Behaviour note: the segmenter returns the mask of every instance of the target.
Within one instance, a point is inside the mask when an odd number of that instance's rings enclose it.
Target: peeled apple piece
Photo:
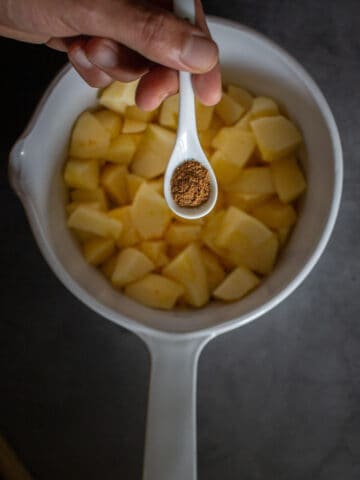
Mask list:
[[[292,202],[302,194],[306,188],[306,181],[295,157],[289,157],[276,161],[271,164],[271,171],[274,185],[280,200],[286,203]]]
[[[104,109],[94,113],[94,115],[101,124],[110,134],[111,140],[115,138],[120,134],[122,126],[122,120],[121,116],[114,112],[106,109]]]
[[[228,95],[241,105],[247,111],[251,109],[254,99],[253,95],[252,95],[246,90],[238,86],[233,85],[229,85],[228,88]]]
[[[153,188],[145,183],[143,183],[137,191],[133,204],[131,207],[131,216],[133,224],[142,238],[145,240],[162,238],[171,220],[171,212],[166,202],[160,194],[156,192]]]
[[[101,158],[106,152],[110,143],[110,134],[93,114],[87,111],[86,111],[80,115],[76,122],[72,133],[69,152],[70,156],[77,157],[82,159],[95,158]]]
[[[229,126],[233,124],[239,120],[241,116],[245,113],[245,108],[226,93],[223,93],[222,97],[219,103],[215,106],[215,110],[217,114],[225,124]]]
[[[299,147],[302,142],[302,136],[299,130],[291,121],[281,115],[277,116],[266,117],[251,121],[250,124],[263,160],[270,162],[280,159],[294,152]]]
[[[206,269],[202,258],[200,249],[194,244],[190,244],[164,268],[163,273],[165,276],[181,284],[185,290],[185,298],[188,303],[195,307],[200,307],[206,304],[209,299],[209,289],[207,280]]]
[[[223,127],[213,139],[211,145],[212,147],[221,151],[227,159],[240,168],[244,166],[254,152],[256,146],[255,142],[255,138],[253,134],[236,127]]]
[[[157,125],[150,124],[145,132],[141,141],[138,146],[131,165],[131,171],[135,174],[143,177],[147,179],[151,179],[163,174],[173,149],[175,142],[175,133]]]
[[[72,228],[103,237],[115,239],[115,240],[119,238],[123,230],[123,226],[122,223],[115,219],[111,218],[105,213],[85,205],[81,205],[71,214],[68,220],[68,226]]]
[[[242,267],[238,267],[228,275],[225,279],[216,289],[212,294],[217,298],[226,301],[233,301],[241,299],[245,295],[250,291],[254,289],[260,282],[259,278],[250,270],[246,268]]]
[[[125,294],[137,301],[151,308],[155,308],[169,310],[173,308],[179,298],[184,292],[184,288],[178,283],[172,280],[156,274],[149,274],[143,278],[129,285],[125,289]]]
[[[102,238],[96,238],[89,240],[83,244],[83,252],[84,256],[88,263],[96,266],[106,261],[113,253],[115,249],[115,244],[114,240],[110,239]]]
[[[111,85],[104,89],[100,96],[99,103],[104,106],[118,113],[123,114],[126,110],[127,106],[131,106],[135,105],[135,95],[138,83],[138,79],[136,81],[125,83],[117,81],[113,82]]]
[[[275,101],[270,98],[266,97],[256,97],[253,102],[252,107],[250,111],[251,118],[253,119],[270,116],[279,115],[279,110],[278,106]]]
[[[65,169],[64,176],[65,183],[69,186],[73,188],[88,190],[96,190],[98,186],[99,180],[99,165],[97,160],[93,159],[88,160],[71,158],[67,161]]]
[[[126,248],[120,252],[116,262],[115,268],[112,277],[112,282],[116,287],[121,287],[140,279],[153,270],[155,266],[149,258],[140,251],[134,248]]]

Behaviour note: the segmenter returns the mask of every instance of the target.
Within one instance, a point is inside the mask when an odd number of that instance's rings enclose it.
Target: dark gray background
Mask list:
[[[286,48],[306,67],[325,93],[336,117],[343,141],[345,161],[345,185],[341,213],[333,236],[325,255],[302,287],[271,313],[251,325],[217,339],[207,347],[200,360],[198,406],[199,480],[223,479],[260,480],[354,480],[360,478],[360,164],[359,156],[360,142],[360,3],[356,0],[259,0],[205,1],[206,12],[242,22],[259,30]],[[0,296],[0,430],[10,441],[38,480],[141,479],[145,417],[149,369],[149,359],[143,344],[132,334],[113,325],[91,312],[62,287],[42,259],[31,235],[20,204],[10,190],[6,178],[6,161],[9,148],[26,123],[44,88],[65,60],[64,56],[41,47],[1,40],[2,64],[1,72],[0,171]]]

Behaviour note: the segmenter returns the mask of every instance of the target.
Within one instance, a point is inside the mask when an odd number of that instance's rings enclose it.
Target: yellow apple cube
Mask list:
[[[138,80],[131,82],[127,83],[123,83],[118,81],[113,82],[109,87],[105,88],[100,96],[99,103],[104,106],[116,112],[120,113],[124,113],[127,107],[128,106],[135,105],[135,95],[138,83]]]
[[[294,152],[299,147],[302,142],[302,135],[296,126],[288,119],[280,115],[277,116],[265,117],[251,121],[250,125],[253,131],[263,160],[271,162],[272,161],[278,160]]]
[[[122,248],[133,246],[141,241],[140,237],[133,223],[131,213],[131,206],[126,206],[114,209],[108,212],[109,216],[118,220],[122,223],[123,227],[123,231],[121,235],[117,241],[117,245]]]
[[[160,178],[153,180],[147,182],[148,185],[156,191],[159,195],[164,196],[163,187],[164,189],[163,182],[164,184],[163,177],[160,177]]]
[[[101,179],[101,183],[106,192],[113,202],[119,205],[124,205],[129,202],[127,186],[127,168],[123,165],[106,165],[102,170]]]
[[[145,183],[140,186],[140,187],[136,194],[131,210],[132,221],[140,235],[145,240],[161,238],[165,232],[171,220],[171,212],[162,196],[160,195],[150,186]]]
[[[105,261],[114,253],[115,249],[115,244],[114,240],[105,238],[95,238],[88,241],[84,243],[83,248],[83,252],[84,256],[88,263],[95,266],[99,265]]]
[[[89,240],[97,238],[101,238],[94,234],[82,231],[75,228],[73,228],[72,231],[73,234],[78,241],[82,244],[88,241]]]
[[[196,112],[196,116],[197,128],[199,132],[205,131],[205,130],[209,129],[212,119],[214,111],[214,106],[209,106],[203,105],[200,101],[196,100],[195,106]]]
[[[262,117],[275,116],[279,115],[279,110],[278,106],[275,101],[270,98],[266,97],[256,97],[253,102],[250,114],[252,119],[254,119]]]
[[[200,218],[196,219],[189,219],[178,216],[176,214],[172,214],[176,221],[177,221],[184,224],[197,225],[201,225],[201,226],[205,224],[205,217]]]
[[[230,252],[234,252],[234,253],[246,251],[255,247],[263,243],[274,234],[264,225],[258,220],[237,208],[230,206],[227,210],[224,216],[217,236],[215,240],[216,246],[227,249]]]
[[[159,124],[165,127],[170,128],[176,130],[178,123],[179,101],[179,96],[180,95],[176,94],[165,99],[160,108],[159,119]]]
[[[145,179],[141,177],[134,174],[128,173],[127,176],[127,186],[129,199],[131,203],[132,203],[135,197],[136,193],[140,187],[145,181]]]
[[[128,284],[136,281],[142,278],[147,274],[151,272],[155,267],[152,261],[140,251],[134,248],[126,248],[119,253],[116,263],[115,269],[113,273],[111,281],[117,287],[123,287]]]
[[[84,205],[97,210],[100,210],[100,204],[97,202],[75,202],[77,201],[69,203],[68,203],[65,208],[68,215],[71,215],[79,206],[83,206]]]
[[[222,128],[214,138],[212,142],[212,147],[221,151],[225,155],[227,159],[241,168],[247,163],[253,153],[256,145],[254,136],[251,132],[247,132],[235,127],[230,127],[226,128]]]
[[[303,174],[299,166],[295,157],[290,157],[272,162],[271,167],[272,178],[278,195],[281,201],[287,203],[291,202],[300,196],[306,188],[306,182]]]
[[[245,108],[227,94],[223,93],[222,97],[219,103],[215,106],[215,110],[217,114],[221,119],[224,123],[224,124],[229,126],[232,125],[239,120],[241,116],[245,113]]]
[[[154,178],[164,173],[175,143],[175,133],[156,125],[149,125],[138,147],[133,160],[131,168],[133,173],[148,179]]]
[[[238,103],[246,110],[244,111],[249,111],[251,108],[253,103],[254,97],[246,90],[238,86],[233,85],[229,85],[227,91],[228,95],[232,98]]]
[[[99,181],[99,165],[97,160],[93,159],[80,159],[70,158],[67,162],[65,167],[64,176],[65,183],[70,187],[75,188],[89,190],[93,190],[97,189]]]
[[[107,150],[110,143],[110,134],[92,113],[86,111],[80,115],[74,127],[71,138],[69,151],[70,155],[76,157],[84,159],[93,158],[101,158]]]
[[[211,292],[221,284],[225,277],[225,272],[216,255],[206,249],[201,250],[202,257],[205,267],[207,276],[208,284],[210,291]]]
[[[217,134],[217,130],[213,129],[206,129],[208,130],[200,131],[199,134],[199,139],[202,147],[205,149],[211,148],[212,141],[216,134]]]
[[[179,246],[184,246],[199,239],[201,231],[201,225],[195,225],[180,223],[174,223],[170,226],[165,235],[165,241],[170,245]]]
[[[252,272],[248,269],[244,267],[238,267],[230,273],[225,279],[216,289],[212,294],[217,298],[226,301],[234,301],[239,300],[247,294],[252,290],[257,287],[261,280]]]
[[[215,245],[220,249],[219,253],[227,260],[238,266],[244,266],[263,274],[269,273],[273,266],[278,250],[278,241],[275,234],[262,223],[255,218],[234,207],[229,207],[220,226],[220,231],[215,239]]]
[[[128,134],[134,142],[137,149],[138,146],[141,142],[143,135],[142,133],[131,133],[133,134]]]
[[[136,133],[140,133],[145,131],[147,127],[147,123],[142,121],[125,118],[124,121],[122,131],[125,134]]]
[[[139,249],[154,263],[156,268],[161,268],[168,264],[170,260],[169,259],[166,252],[166,243],[160,240],[158,241],[145,241],[140,244]]]
[[[110,281],[115,270],[117,260],[118,256],[118,253],[115,253],[103,262],[101,266],[101,271]]]
[[[275,194],[275,189],[273,183],[271,172],[269,167],[251,167],[249,168],[244,168],[236,180],[227,186],[226,190],[229,192],[247,194],[264,195]]]
[[[241,171],[241,166],[238,165],[229,160],[226,156],[222,151],[218,150],[211,156],[210,161],[211,164],[218,182],[223,188],[227,185],[232,183],[239,175]]]
[[[125,288],[125,294],[140,303],[151,308],[154,308],[168,310],[172,309],[175,305],[177,301],[184,292],[184,288],[178,283],[160,275],[150,274],[130,285]]]
[[[72,228],[103,237],[110,238],[117,240],[120,236],[124,227],[121,222],[108,216],[106,213],[99,211],[86,205],[81,205],[72,213],[68,220],[68,226]]]
[[[126,134],[121,134],[111,142],[107,151],[103,156],[104,159],[111,162],[121,164],[128,165],[131,161],[135,153],[137,145],[132,135]]]
[[[225,210],[220,210],[214,214],[209,217],[206,222],[202,229],[201,238],[204,244],[211,250],[218,255],[222,253],[220,249],[216,244],[215,241],[218,235],[221,224],[222,226],[223,219],[225,215]]]
[[[91,190],[77,189],[72,191],[70,195],[73,202],[88,203],[98,203],[101,210],[107,210],[108,204],[105,192],[102,188],[99,188]]]
[[[163,274],[167,277],[181,284],[185,290],[184,298],[187,303],[195,307],[200,307],[206,304],[209,299],[209,290],[205,267],[199,247],[195,244],[191,244],[186,248],[163,269]]]
[[[263,223],[267,226],[272,229],[277,229],[283,227],[290,227],[295,224],[297,219],[297,215],[295,210],[292,205],[286,204],[276,198],[268,202],[258,206],[253,209],[252,215]]]
[[[140,109],[135,105],[131,105],[133,106],[128,106],[125,111],[124,116],[129,119],[148,123],[152,121],[154,118],[157,112],[157,110],[149,111],[145,111]]]
[[[292,229],[292,227],[281,227],[276,230],[276,231],[280,246],[283,247],[287,242],[290,236]]]
[[[279,242],[276,235],[269,229],[255,218],[239,210],[235,213],[235,207],[229,207],[227,212],[220,227],[220,234],[215,238],[215,243],[220,249],[220,255],[229,262],[238,266],[243,266],[262,274],[266,275],[270,273],[274,265],[279,247]]]
[[[235,127],[246,132],[252,132],[250,124],[251,119],[252,120],[251,114],[252,113],[248,112],[235,124]]]
[[[273,234],[270,238],[256,248],[241,256],[238,262],[238,265],[242,265],[247,267],[262,275],[266,275],[270,274],[274,267],[277,256],[279,249],[279,241],[276,234]]]
[[[232,192],[225,192],[225,201],[226,205],[236,207],[247,212],[252,212],[253,208],[264,203],[269,200],[273,198],[273,195],[265,194],[247,194]]]
[[[210,126],[211,129],[218,130],[224,127],[225,125],[225,124],[222,120],[216,113],[216,110],[213,115],[212,120]]]
[[[122,126],[122,118],[116,113],[110,110],[103,109],[94,113],[94,115],[96,118],[104,128],[108,131],[110,135],[110,139],[114,139],[120,134]]]

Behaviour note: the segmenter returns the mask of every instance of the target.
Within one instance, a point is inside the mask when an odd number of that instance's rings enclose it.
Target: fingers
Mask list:
[[[139,107],[144,110],[152,110],[156,108],[168,97],[177,93],[179,85],[177,72],[161,66],[156,66],[140,80],[137,90],[136,102]],[[193,82],[194,92],[198,99],[205,105],[211,106],[217,104],[221,98],[221,76],[219,67],[217,65],[213,70],[201,75],[193,75]]]
[[[136,97],[136,102],[139,107],[144,110],[149,111],[153,110],[159,106],[167,97],[175,94],[178,90],[178,72],[159,65],[158,65],[152,68],[146,75],[141,78],[137,88]]]
[[[81,37],[70,37],[60,38],[54,37],[49,39],[46,43],[47,46],[53,49],[64,52],[68,52],[68,51],[70,47],[73,43],[78,41]]]
[[[100,88],[104,87],[110,84],[113,80],[110,76],[91,63],[88,59],[85,52],[84,48],[87,42],[83,40],[79,40],[73,42],[69,48],[68,53],[69,60],[80,75],[89,85],[93,87]]]
[[[91,15],[89,15],[90,8],[86,8],[87,2],[80,2],[76,11],[64,19],[73,29],[91,36],[110,38],[118,43],[122,44],[154,62],[179,70],[184,70],[199,73],[211,70],[216,64],[218,60],[218,50],[216,44],[199,28],[181,19],[176,18],[174,14],[164,8],[160,8],[148,2],[128,1],[98,0],[97,2],[91,1]]]
[[[195,4],[196,20],[196,25],[204,32],[210,37],[211,37],[208,27],[204,11],[201,0],[194,0]]]
[[[128,82],[142,77],[138,89],[137,101],[139,106],[147,111],[155,108],[168,96],[178,92],[178,81],[176,72],[172,69],[155,65],[137,52],[111,39],[95,37],[90,39],[82,38],[80,43],[79,38],[74,40],[51,39],[48,45],[54,48],[69,51],[69,57],[74,66],[83,78],[91,85],[97,87],[102,87],[110,83],[112,79]],[[193,75],[193,84],[195,93],[201,102],[207,105],[217,104],[221,97],[221,77],[216,55],[216,63],[208,72]],[[183,22],[164,10],[159,9],[151,13],[136,3],[136,12],[141,13],[140,18],[146,10],[149,16],[148,25],[152,22],[159,22],[158,29],[166,32],[157,37],[155,32],[151,34],[148,43],[159,42],[161,38],[166,39],[167,31],[172,22],[180,22],[180,29],[182,33],[189,28],[192,36],[194,32],[193,27],[185,22],[185,28]],[[205,32],[195,36],[202,41],[210,41],[206,38],[209,34],[205,17],[200,0],[195,0],[196,4],[197,25]],[[163,0],[161,5],[167,8],[171,8],[171,1]],[[136,27],[132,26],[134,37],[131,41],[136,43]],[[198,57],[203,55],[201,47],[196,47]],[[124,4],[120,1],[117,5],[124,9]],[[128,2],[126,8],[132,8]],[[130,19],[127,24],[132,24]]]
[[[135,80],[148,72],[151,64],[149,61],[137,53],[117,43],[112,40],[99,38],[93,38],[86,43],[85,50],[86,55],[89,61],[114,79],[125,82],[129,82]]]
[[[193,79],[192,81],[195,94],[202,104],[210,106],[216,104],[220,101],[222,93],[221,86],[221,74],[220,70],[219,65],[216,65],[211,71],[204,74],[198,75],[193,75]]]
[[[141,109],[151,109],[155,108],[168,96],[174,94],[178,91],[178,78],[174,71],[170,72],[164,68],[157,68],[154,73],[147,74],[140,82],[138,89],[137,102]],[[222,93],[221,86],[221,74],[218,62],[210,71],[199,75],[193,75],[193,85],[195,94],[202,103],[206,105],[214,105],[220,101]],[[199,27],[210,36],[204,12],[202,6],[201,0],[195,0],[196,12],[196,22]]]
[[[217,63],[210,71],[200,75],[193,75],[193,86],[195,94],[202,103],[209,106],[214,105],[220,101],[222,93],[221,75],[219,63]],[[195,0],[196,18],[197,25],[210,36],[210,34],[206,20],[201,0]]]

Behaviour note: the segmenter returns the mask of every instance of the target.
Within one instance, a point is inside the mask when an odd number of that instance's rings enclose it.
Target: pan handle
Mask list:
[[[143,480],[197,480],[196,429],[196,391],[198,359],[202,350],[212,336],[208,335],[194,338],[184,338],[143,336],[151,355],[151,373],[148,408]]]

